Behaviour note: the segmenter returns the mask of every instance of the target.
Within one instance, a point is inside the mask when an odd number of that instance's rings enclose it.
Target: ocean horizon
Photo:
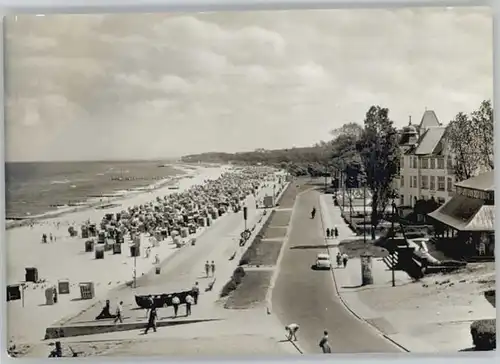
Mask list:
[[[177,163],[170,160],[125,160],[103,161],[77,161],[5,162],[6,220],[12,219],[27,218],[58,210],[63,207],[83,205],[91,199],[105,198],[114,195],[124,194],[139,188],[145,187],[169,178],[184,174],[182,170],[175,168]]]

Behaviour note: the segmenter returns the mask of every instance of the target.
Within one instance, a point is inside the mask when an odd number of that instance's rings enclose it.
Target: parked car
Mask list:
[[[317,268],[315,269],[331,269],[331,262],[329,254],[323,253],[321,253],[317,255],[315,267]]]

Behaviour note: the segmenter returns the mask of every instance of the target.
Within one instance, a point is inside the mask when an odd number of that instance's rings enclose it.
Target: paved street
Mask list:
[[[381,336],[370,326],[354,317],[342,304],[336,293],[331,271],[316,271],[311,268],[318,253],[327,253],[326,248],[320,248],[314,247],[325,243],[323,229],[320,214],[319,193],[315,191],[308,191],[299,196],[295,205],[290,235],[282,258],[280,270],[273,293],[273,310],[283,324],[288,324],[294,322],[300,325],[298,343],[305,353],[322,353],[318,345],[324,329],[329,330],[330,344],[334,353],[384,352],[400,352],[400,349]],[[314,220],[310,219],[310,213],[313,206],[316,206],[317,214]]]

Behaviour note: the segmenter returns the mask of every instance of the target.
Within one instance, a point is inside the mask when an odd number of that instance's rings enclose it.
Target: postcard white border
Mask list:
[[[3,69],[3,16],[10,14],[97,13],[130,13],[139,12],[146,13],[166,11],[210,11],[255,10],[302,9],[415,7],[430,6],[434,7],[455,6],[492,6],[494,18],[494,96],[495,120],[500,120],[500,95],[497,91],[500,85],[500,1],[496,0],[375,0],[268,0],[122,0],[0,0],[0,13],[2,17],[1,39],[2,43],[0,61]],[[354,364],[386,364],[388,360],[403,364],[420,362],[424,359],[427,364],[442,364],[452,362],[456,364],[469,364],[472,359],[476,363],[489,363],[493,360],[498,360],[497,353],[458,353],[454,355],[442,355],[404,354],[395,356],[358,354],[326,356],[302,356],[283,359],[256,357],[251,359],[231,358],[226,357],[218,359],[204,360],[199,358],[187,359],[162,359],[140,358],[109,359],[99,357],[88,359],[88,362],[160,362],[167,361],[171,363],[220,362],[238,363],[254,361],[285,363],[293,362],[310,363],[331,361]],[[3,192],[0,196],[0,263],[0,276],[3,282],[6,272],[5,224],[5,196]],[[8,358],[6,348],[6,289],[1,289],[2,310],[1,329],[1,363],[7,363],[17,359]],[[0,165],[0,185],[5,192],[5,164]],[[5,139],[4,113],[1,114],[0,141]],[[500,154],[495,147],[495,165],[500,165]],[[500,226],[499,204],[496,208],[496,224]],[[495,140],[500,141],[500,126],[495,131]],[[4,105],[4,90],[2,86],[1,91],[1,104],[2,110]],[[0,158],[5,161],[4,148],[0,148]],[[500,182],[500,170],[496,169],[495,179]],[[35,362],[44,362],[47,360],[35,360]],[[3,72],[0,78],[3,84]],[[500,249],[497,244],[497,254]]]

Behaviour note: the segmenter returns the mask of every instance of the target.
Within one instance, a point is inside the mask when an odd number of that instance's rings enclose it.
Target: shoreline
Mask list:
[[[7,284],[15,284],[23,280],[24,267],[37,267],[41,277],[47,282],[47,286],[55,284],[60,280],[66,279],[71,282],[71,294],[61,296],[58,306],[48,306],[44,304],[44,285],[27,285],[24,302],[16,301],[8,303],[8,320],[17,321],[8,331],[8,337],[16,342],[31,342],[41,336],[37,332],[64,318],[84,309],[91,304],[105,297],[111,290],[124,285],[133,278],[132,274],[134,262],[127,253],[120,255],[106,254],[105,260],[95,260],[93,256],[85,254],[82,249],[82,239],[68,237],[63,226],[68,223],[63,220],[59,231],[55,223],[59,219],[54,217],[53,221],[43,222],[32,229],[28,228],[9,230],[7,243]],[[123,205],[138,205],[153,200],[158,196],[182,191],[193,185],[199,185],[216,178],[228,171],[228,166],[221,166],[217,168],[197,168],[195,178],[181,178],[180,190],[172,190],[165,186],[154,193],[142,193],[128,201]],[[151,256],[159,253],[161,265],[167,264],[179,250],[172,243],[170,238],[151,251]],[[95,294],[93,299],[88,301],[79,299],[78,282],[95,282]],[[142,254],[137,259],[137,277],[147,274],[153,268],[151,259]],[[42,245],[36,242],[41,232],[58,234],[56,242]],[[83,213],[78,213],[68,218],[70,225],[76,225],[90,217]],[[91,209],[92,220],[98,219],[104,212]],[[206,228],[199,231],[202,235]],[[118,206],[115,211],[123,208]],[[31,326],[30,332],[26,330]]]
[[[175,166],[175,167],[180,173],[156,182],[147,186],[139,187],[140,189],[131,190],[124,194],[117,195],[116,197],[102,197],[103,201],[91,201],[97,197],[91,197],[82,205],[64,208],[59,211],[55,210],[48,211],[45,213],[34,216],[16,219],[5,219],[5,231],[17,228],[26,227],[33,223],[36,224],[42,221],[53,218],[59,218],[65,215],[92,209],[99,209],[101,206],[112,205],[117,203],[142,194],[153,192],[170,185],[175,182],[179,182],[184,179],[188,179],[197,174],[205,167],[198,167],[190,166],[186,164]],[[106,207],[101,209],[105,211]]]

